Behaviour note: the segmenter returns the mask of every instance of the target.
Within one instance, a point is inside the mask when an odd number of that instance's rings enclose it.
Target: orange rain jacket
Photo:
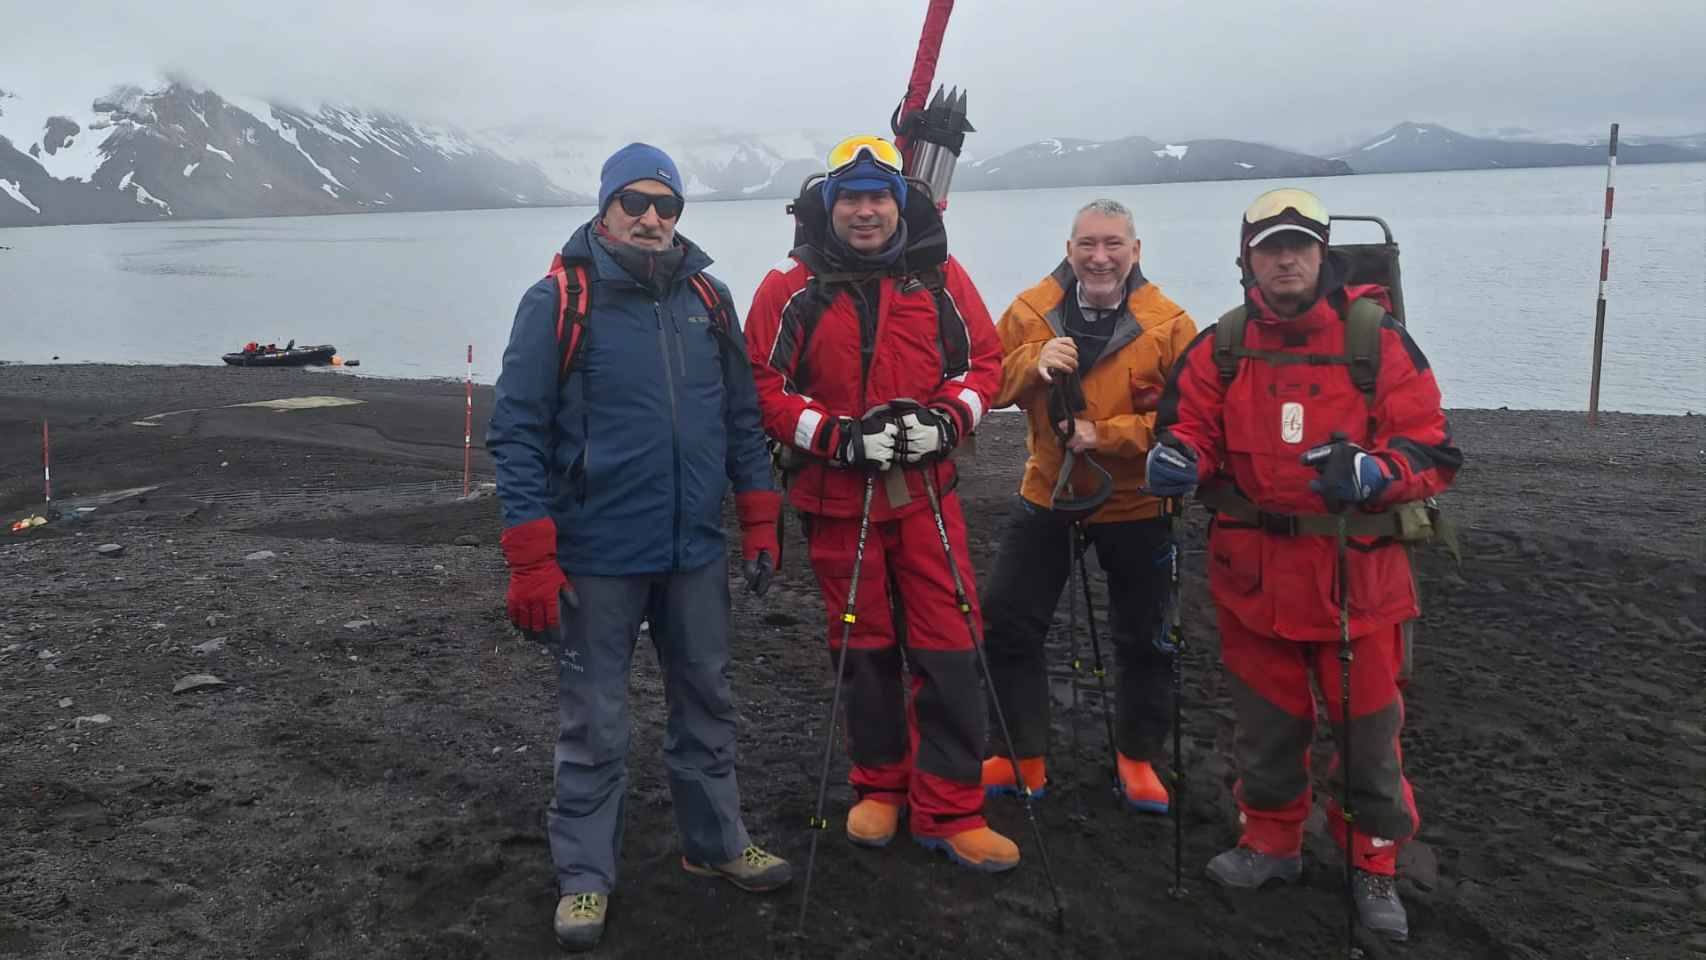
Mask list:
[[[1109,341],[1090,369],[1079,372],[1088,409],[1080,416],[1095,423],[1099,443],[1090,455],[1113,476],[1114,486],[1110,499],[1089,519],[1089,523],[1130,521],[1161,516],[1161,501],[1138,492],[1145,479],[1145,458],[1153,442],[1154,412],[1137,413],[1134,390],[1163,387],[1176,361],[1197,333],[1191,317],[1143,277],[1136,263],[1127,279],[1127,300]],[[1066,336],[1064,319],[1069,296],[1077,300],[1076,278],[1068,261],[1063,261],[1049,276],[1017,297],[997,325],[1004,351],[1002,384],[994,407],[1016,404],[1027,413],[1029,453],[1020,492],[1028,501],[1049,509],[1064,453],[1050,421],[1048,398],[1050,386],[1035,369],[1042,346],[1053,338]],[[1072,478],[1072,489],[1081,495],[1093,489],[1095,476],[1080,460]]]

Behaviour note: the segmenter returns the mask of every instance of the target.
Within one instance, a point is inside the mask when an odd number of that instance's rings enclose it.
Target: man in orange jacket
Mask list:
[[[1077,560],[1071,526],[1079,523],[1085,548],[1093,544],[1108,581],[1117,676],[1116,764],[1121,791],[1132,809],[1166,814],[1170,799],[1153,768],[1168,729],[1169,654],[1158,645],[1170,547],[1160,501],[1139,491],[1145,479],[1145,458],[1153,442],[1154,398],[1196,330],[1190,317],[1142,276],[1132,213],[1114,200],[1096,200],[1075,215],[1065,259],[1049,276],[1014,300],[998,326],[1004,350],[1003,382],[995,407],[1016,403],[1027,413],[1029,460],[985,597],[985,633],[994,689],[1006,714],[1025,780],[1034,792],[1044,789],[1050,709],[1043,641],[1071,566]],[[990,792],[1015,792],[1017,783],[1006,745],[998,745],[984,765],[983,783]],[[1086,457],[1111,475],[1112,494],[1092,512],[1071,509],[1066,491],[1088,492],[1095,472]],[[1075,412],[1050,401],[1075,380],[1085,405]],[[1065,486],[1059,483],[1064,465],[1071,464]]]

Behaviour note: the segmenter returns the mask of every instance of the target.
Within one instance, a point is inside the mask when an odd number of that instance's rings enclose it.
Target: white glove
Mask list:
[[[900,420],[903,436],[902,446],[905,460],[910,463],[916,463],[928,457],[938,455],[951,450],[955,443],[954,428],[947,416],[933,409],[905,413]]]

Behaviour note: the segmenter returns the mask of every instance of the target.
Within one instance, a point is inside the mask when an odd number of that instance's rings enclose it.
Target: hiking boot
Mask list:
[[[792,875],[791,865],[786,861],[770,854],[755,845],[748,845],[738,857],[726,863],[714,865],[694,863],[683,856],[681,865],[689,873],[701,876],[724,878],[742,890],[750,892],[768,892],[779,888],[790,882]]]
[[[1353,898],[1356,904],[1361,923],[1368,929],[1392,941],[1406,941],[1408,936],[1407,913],[1396,891],[1395,877],[1353,868],[1352,875]]]
[[[1121,752],[1117,757],[1118,776],[1123,798],[1128,807],[1141,812],[1166,815],[1170,808],[1169,794],[1150,762],[1130,760]]]
[[[554,930],[557,941],[564,949],[577,952],[591,950],[599,944],[604,930],[609,897],[603,894],[590,892],[564,894],[559,900],[554,917]]]
[[[852,843],[866,847],[881,848],[889,844],[895,836],[904,806],[872,798],[859,800],[848,812],[846,823],[846,835]]]
[[[946,837],[923,837],[914,835],[914,839],[925,848],[943,852],[952,861],[962,866],[982,872],[994,873],[1007,871],[1017,866],[1020,858],[1019,848],[1009,839],[985,826]]]
[[[983,763],[981,781],[988,796],[1021,796],[1010,758],[1002,756],[987,758]],[[1026,785],[1030,788],[1033,799],[1041,799],[1046,792],[1045,760],[1040,757],[1020,758],[1020,767]]]
[[[1206,871],[1210,877],[1225,887],[1239,889],[1260,889],[1270,884],[1296,882],[1301,876],[1301,856],[1283,857],[1264,854],[1242,845],[1217,855],[1208,863]]]

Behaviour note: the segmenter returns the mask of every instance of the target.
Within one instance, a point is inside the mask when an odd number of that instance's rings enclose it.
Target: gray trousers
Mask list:
[[[664,750],[678,832],[685,857],[700,863],[723,863],[738,857],[750,841],[740,817],[736,772],[736,717],[728,676],[729,593],[726,560],[720,559],[700,569],[682,573],[623,577],[573,577],[580,610],[564,610],[563,645],[559,652],[559,731],[555,748],[554,796],[547,813],[547,829],[559,892],[610,892],[615,888],[628,783],[627,760],[630,745],[629,672],[641,619],[648,620],[661,667],[668,713]]]

